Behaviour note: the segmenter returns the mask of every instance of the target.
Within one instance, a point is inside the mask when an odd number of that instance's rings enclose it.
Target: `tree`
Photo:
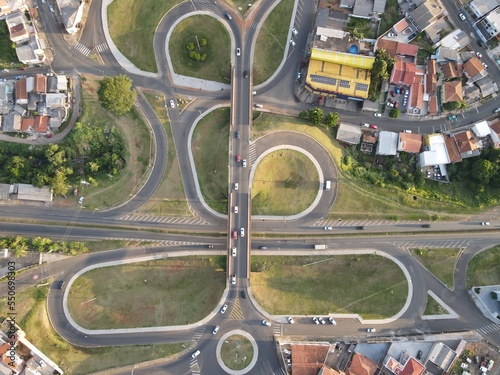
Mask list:
[[[132,80],[123,74],[115,77],[105,77],[100,83],[98,91],[99,98],[103,106],[110,111],[118,115],[122,115],[130,111],[132,108],[137,95],[136,91],[132,87]]]
[[[310,109],[308,114],[310,122],[314,125],[318,125],[322,122],[323,118],[323,110],[317,107]]]
[[[336,112],[329,112],[325,117],[325,124],[329,127],[333,127],[337,125],[339,121],[339,114]]]
[[[14,252],[14,254],[16,258],[23,257],[25,256],[28,250],[27,242],[25,238],[18,235],[10,245],[10,247]]]
[[[497,169],[493,163],[488,160],[482,159],[478,159],[474,164],[472,171],[472,177],[480,183],[484,185],[488,184],[493,176],[497,173]]]
[[[64,195],[67,191],[69,187],[69,185],[67,179],[67,171],[63,168],[55,171],[55,174],[51,181],[51,186],[55,195],[59,194]]]
[[[299,118],[303,119],[307,119],[308,117],[308,111],[304,110],[299,113]]]
[[[400,115],[400,109],[398,108],[392,108],[390,112],[389,111],[389,116],[392,118],[398,118]]]

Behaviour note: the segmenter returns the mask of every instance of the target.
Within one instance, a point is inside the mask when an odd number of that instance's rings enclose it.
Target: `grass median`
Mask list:
[[[245,337],[241,335],[234,335],[227,337],[222,345],[220,355],[222,360],[227,367],[235,371],[244,369],[249,366],[253,358],[254,354],[252,343]]]
[[[175,73],[192,77],[225,83],[229,83],[231,79],[231,43],[229,35],[225,27],[217,20],[211,16],[201,15],[196,15],[182,20],[175,28],[171,36],[169,43],[169,50],[170,56]],[[190,52],[187,47],[188,43],[192,43],[193,51],[202,56],[207,56],[204,61],[199,61],[190,57]],[[203,40],[207,42],[203,46]]]
[[[460,252],[460,248],[427,248],[425,249],[412,249],[411,254],[426,268],[449,288],[452,289],[454,284],[453,276],[456,260]]]
[[[213,256],[211,257],[197,257],[175,258],[95,269],[80,276],[71,287],[68,300],[68,307],[72,317],[81,326],[90,329],[101,329],[183,325],[194,323],[208,315],[218,305],[225,287],[225,256]]]
[[[202,194],[207,204],[213,209],[221,213],[227,213],[228,173],[228,165],[229,159],[228,148],[230,112],[228,108],[222,108],[213,111],[203,118],[197,125],[194,131],[191,144],[196,171]]]
[[[269,313],[276,315],[316,315],[357,313],[366,319],[388,318],[400,311],[406,301],[408,285],[401,269],[389,259],[374,255],[316,256],[305,256],[299,257],[269,256],[252,256],[251,263],[252,292],[261,307]]]
[[[264,82],[269,79],[279,66],[283,58],[286,47],[288,43],[288,35],[290,26],[290,22],[293,10],[294,0],[281,0],[279,4],[274,8],[264,22],[260,30],[255,47],[253,70],[253,84],[257,85]]]
[[[428,315],[438,315],[446,314],[450,313],[433,298],[429,295],[428,296],[427,301],[423,315],[425,316]]]
[[[318,192],[319,184],[319,175],[314,165],[304,154],[293,150],[282,149],[269,154],[261,161],[257,167],[252,186],[252,213],[258,215],[291,215],[299,213],[303,211],[310,206]]]
[[[500,284],[500,245],[498,245],[482,252],[470,260],[467,267],[467,286],[469,289],[474,286],[492,285],[496,285]]]
[[[152,72],[157,72],[157,66],[153,46],[153,42],[155,31],[162,17],[172,8],[184,0],[114,0],[108,7],[108,20],[109,32],[115,44],[122,54],[126,57],[137,67],[142,70]]]
[[[48,286],[31,287],[16,293],[16,304],[17,322],[26,333],[27,339],[52,360],[62,368],[65,373],[77,375],[86,374],[111,368],[134,364],[155,359],[167,358],[184,350],[190,343],[182,343],[163,345],[145,345],[87,348],[74,346],[70,344],[56,333],[49,321],[45,302],[49,291]],[[3,319],[9,313],[6,298],[0,298],[0,315]],[[39,284],[46,284],[48,279]]]

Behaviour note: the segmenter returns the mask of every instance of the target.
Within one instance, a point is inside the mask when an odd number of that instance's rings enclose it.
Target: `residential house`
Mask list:
[[[393,68],[390,79],[390,83],[396,84],[411,85],[414,81],[417,68],[415,63],[409,62],[404,61],[401,57],[396,57],[396,61]]]
[[[437,1],[433,0],[426,0],[423,4],[419,6],[409,14],[408,18],[418,31],[422,32],[427,28],[434,23],[443,12],[443,8],[441,6]]]
[[[432,95],[428,97],[428,113],[433,116],[437,115],[438,113],[438,109],[437,96],[433,95]]]
[[[400,57],[405,57],[410,58],[411,62],[415,62],[418,52],[418,46],[404,43],[389,39],[379,38],[376,45],[376,49],[385,49],[387,54],[393,58]]]
[[[37,74],[35,77],[35,85],[34,89],[35,93],[41,94],[45,94],[46,93],[47,83],[47,78],[45,75],[41,74]]]
[[[38,104],[41,98],[40,99],[40,94],[34,93],[35,92],[30,92],[28,95],[28,105],[27,107],[29,111],[36,111],[38,106]]]
[[[461,162],[462,160],[459,149],[454,137],[453,137],[449,135],[445,135],[444,137],[446,150],[448,155],[449,161],[450,163],[454,163]]]
[[[64,92],[68,91],[68,79],[66,75],[58,75],[56,76],[57,80],[57,90],[60,92]]]
[[[466,46],[470,43],[470,39],[468,35],[463,31],[459,29],[456,29],[450,33],[439,42],[440,46],[448,48],[455,50],[460,50]]]
[[[476,102],[479,100],[481,96],[481,92],[479,88],[474,84],[468,84],[464,89],[464,99],[468,105]]]
[[[424,94],[423,71],[414,77],[414,81],[411,86],[410,93],[410,99],[408,104],[407,113],[417,115],[422,113],[423,106],[424,100]]]
[[[500,32],[500,7],[493,10],[476,23],[476,26],[479,31],[479,35],[484,42],[488,41],[493,38],[497,36]],[[494,2],[493,0],[490,2]]]
[[[472,17],[476,20],[480,19],[489,13],[496,8],[500,6],[499,0],[474,0],[469,3],[467,7]]]
[[[490,135],[492,139],[493,144],[495,148],[500,148],[500,119],[499,121],[498,119],[493,121],[490,125]]]
[[[34,122],[34,131],[37,133],[47,133],[48,130],[49,118],[48,116],[36,116]]]
[[[399,140],[397,150],[401,152],[414,153],[419,153],[421,149],[422,145],[422,136],[419,134],[413,133],[399,132]]]
[[[11,112],[3,116],[3,131],[6,132],[19,131],[21,128],[21,116],[15,112]]]
[[[31,117],[23,117],[21,123],[21,131],[26,132],[32,132],[34,131],[35,123],[35,118]]]
[[[378,111],[379,103],[377,102],[372,101],[368,99],[367,99],[363,101],[363,106],[362,110],[365,111],[372,112],[376,112]]]
[[[475,123],[471,129],[479,142],[481,138],[485,138],[489,136],[490,136],[490,128],[487,121],[485,120],[484,120],[479,122]],[[482,148],[482,143],[480,148]]]
[[[455,62],[446,62],[441,65],[441,67],[443,74],[444,79],[447,80],[453,79],[458,77],[458,75]]]
[[[28,40],[29,33],[26,25],[27,21],[25,16],[23,12],[18,10],[13,12],[6,16],[6,20],[7,26],[9,30],[10,38],[14,43],[21,43]]]
[[[397,151],[398,141],[398,134],[393,132],[385,131],[379,131],[379,138],[376,150],[376,155],[382,155],[387,156],[392,155],[396,155]]]
[[[82,20],[83,13],[84,1],[80,0],[56,0],[57,5],[60,11],[61,16],[64,26],[66,30],[69,34],[74,34],[78,31],[79,25]]]
[[[341,142],[353,145],[356,145],[360,143],[361,135],[361,129],[359,125],[354,125],[341,122],[338,129],[336,139]]]
[[[21,62],[24,64],[36,64],[44,61],[46,57],[44,51],[41,47],[39,39],[37,35],[34,33],[29,35],[28,43],[26,44],[20,45],[16,47],[16,53],[19,60]]]
[[[292,373],[299,374],[317,374],[322,368],[328,355],[330,347],[330,343],[322,343],[318,342],[310,345],[294,344],[291,345],[292,359],[293,357],[292,366]]]
[[[455,63],[458,59],[458,52],[455,50],[450,48],[444,47],[440,47],[436,49],[436,60],[439,64],[440,63],[451,61],[455,61]]]
[[[463,65],[464,71],[466,75],[469,79],[471,82],[475,82],[487,74],[480,60],[475,56],[470,59]]]
[[[437,77],[437,65],[436,60],[430,59],[427,62],[426,67],[427,69],[425,77],[425,90],[423,91],[429,95],[436,95],[438,78]]]
[[[403,18],[403,19],[399,21],[392,27],[392,31],[398,34],[402,33],[409,25],[405,18]]]
[[[448,81],[450,82],[445,82],[442,87],[442,93],[443,91],[442,99],[442,103],[455,102],[459,102],[463,100],[462,85],[461,81]]]
[[[480,154],[476,140],[470,130],[466,130],[458,133],[453,134],[459,151],[462,159],[477,156]]]
[[[55,76],[51,76],[47,77],[47,93],[57,93],[58,91],[58,84],[57,77]]]
[[[6,81],[0,81],[0,115],[3,114],[7,114],[10,112],[11,108],[11,104],[13,95],[12,90],[13,92],[13,88],[10,82]]]
[[[426,27],[425,33],[432,44],[438,46],[443,32],[445,30],[448,28],[448,24],[446,19],[445,18],[441,18],[436,21],[436,22],[432,24],[427,28]]]
[[[66,95],[62,93],[49,93],[45,95],[46,107],[49,108],[57,108],[64,107],[65,105]]]
[[[424,365],[423,365],[417,360],[411,356],[405,355],[401,357],[405,361],[404,365],[392,357],[388,355],[384,364],[385,368],[391,373],[396,375],[422,375],[425,369]]]
[[[359,18],[370,19],[375,17],[379,17],[380,15],[384,13],[386,2],[386,0],[354,0],[354,5],[352,9],[352,16]]]
[[[498,87],[497,83],[492,80],[489,76],[486,76],[481,78],[474,82],[474,83],[480,90],[483,97],[489,96],[490,95],[498,91]]]
[[[16,104],[20,105],[24,105],[28,104],[28,97],[26,87],[26,78],[21,78],[16,81],[15,91],[16,103]]]
[[[352,360],[349,366],[346,370],[346,375],[376,375],[378,368],[378,364],[374,361],[367,357],[357,352],[353,354]]]
[[[445,140],[442,134],[431,134],[423,136],[423,147],[424,151],[419,154],[419,165],[423,167],[428,166],[438,165],[443,166],[449,163],[450,161],[447,151]]]

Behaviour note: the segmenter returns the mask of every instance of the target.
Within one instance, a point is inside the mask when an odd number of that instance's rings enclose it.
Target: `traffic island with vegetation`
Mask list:
[[[104,329],[146,327],[191,324],[201,320],[212,312],[220,301],[226,284],[226,256],[211,256],[209,257],[195,257],[173,258],[95,269],[85,273],[76,279],[69,291],[68,308],[73,319],[81,326],[88,329]]]
[[[289,315],[359,314],[365,319],[374,319],[391,317],[399,312],[406,301],[408,290],[408,284],[401,269],[389,259],[375,255],[332,255],[328,256],[303,256],[299,257],[283,256],[251,256],[252,293],[262,308],[267,312],[274,315]]]
[[[225,83],[231,82],[231,42],[227,29],[217,20],[210,16],[200,15],[196,15],[182,20],[175,28],[171,35],[169,42],[169,52],[173,68],[176,74]]]
[[[71,345],[54,331],[48,317],[46,300],[49,295],[49,288],[50,280],[42,280],[39,285],[27,288],[16,292],[16,322],[25,331],[27,339],[52,360],[67,374],[82,375],[117,367],[121,367],[155,359],[167,358],[183,351],[190,343],[186,343],[125,346],[87,348]],[[7,297],[2,297],[0,301],[0,320],[5,319],[11,312],[7,303]]]
[[[412,249],[411,254],[430,272],[435,276],[450,289],[453,289],[454,283],[453,274],[454,276],[455,264],[461,249],[457,248],[426,248],[424,249]]]
[[[450,312],[449,311],[439,304],[435,299],[430,296],[432,295],[428,295],[427,301],[423,315],[425,316],[430,315],[440,315],[447,314]]]
[[[474,286],[499,285],[500,283],[500,245],[498,245],[476,255],[476,256],[469,261],[467,268],[467,288],[470,288]]]
[[[294,0],[281,0],[278,5],[274,8],[266,19],[261,28],[254,49],[253,78],[253,84],[258,85],[269,79],[279,66],[283,58],[286,47],[289,42],[288,37],[290,22],[293,10]],[[307,32],[306,30],[301,32]]]
[[[319,186],[319,175],[313,163],[303,154],[297,151],[292,150],[282,149],[269,154],[258,164],[252,184],[252,214],[257,215],[291,215],[300,213],[310,206],[318,192]]]
[[[230,114],[229,108],[221,108],[213,111],[203,118],[197,125],[193,133],[192,142],[191,146],[196,169],[196,173],[204,200],[211,208],[221,213],[227,214],[228,174],[228,163],[237,163],[234,159],[229,161],[228,145]]]
[[[254,355],[254,351],[252,343],[245,337],[241,335],[231,335],[225,339],[222,345],[220,355],[223,362],[228,368],[235,371],[244,369],[249,366],[252,360]]]

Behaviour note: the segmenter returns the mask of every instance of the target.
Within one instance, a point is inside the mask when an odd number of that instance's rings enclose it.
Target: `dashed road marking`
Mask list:
[[[482,327],[476,330],[479,331],[481,333],[485,334],[489,334],[494,332],[500,329],[500,325],[498,324],[493,323],[486,326]]]
[[[244,320],[244,316],[240,303],[240,299],[238,298],[237,297],[234,303],[229,318],[231,320]]]
[[[83,55],[88,57],[91,53],[91,50],[87,47],[84,45],[80,43],[79,43],[73,48],[75,49],[79,52],[83,54]]]
[[[133,214],[130,214],[120,217],[120,220],[133,221],[153,222],[171,224],[178,224],[193,225],[208,224],[204,219],[197,217],[188,218],[184,217],[166,217],[154,215],[145,215]]]
[[[108,47],[107,43],[103,43],[101,44],[96,46],[95,49],[100,53],[109,49],[109,45]]]

